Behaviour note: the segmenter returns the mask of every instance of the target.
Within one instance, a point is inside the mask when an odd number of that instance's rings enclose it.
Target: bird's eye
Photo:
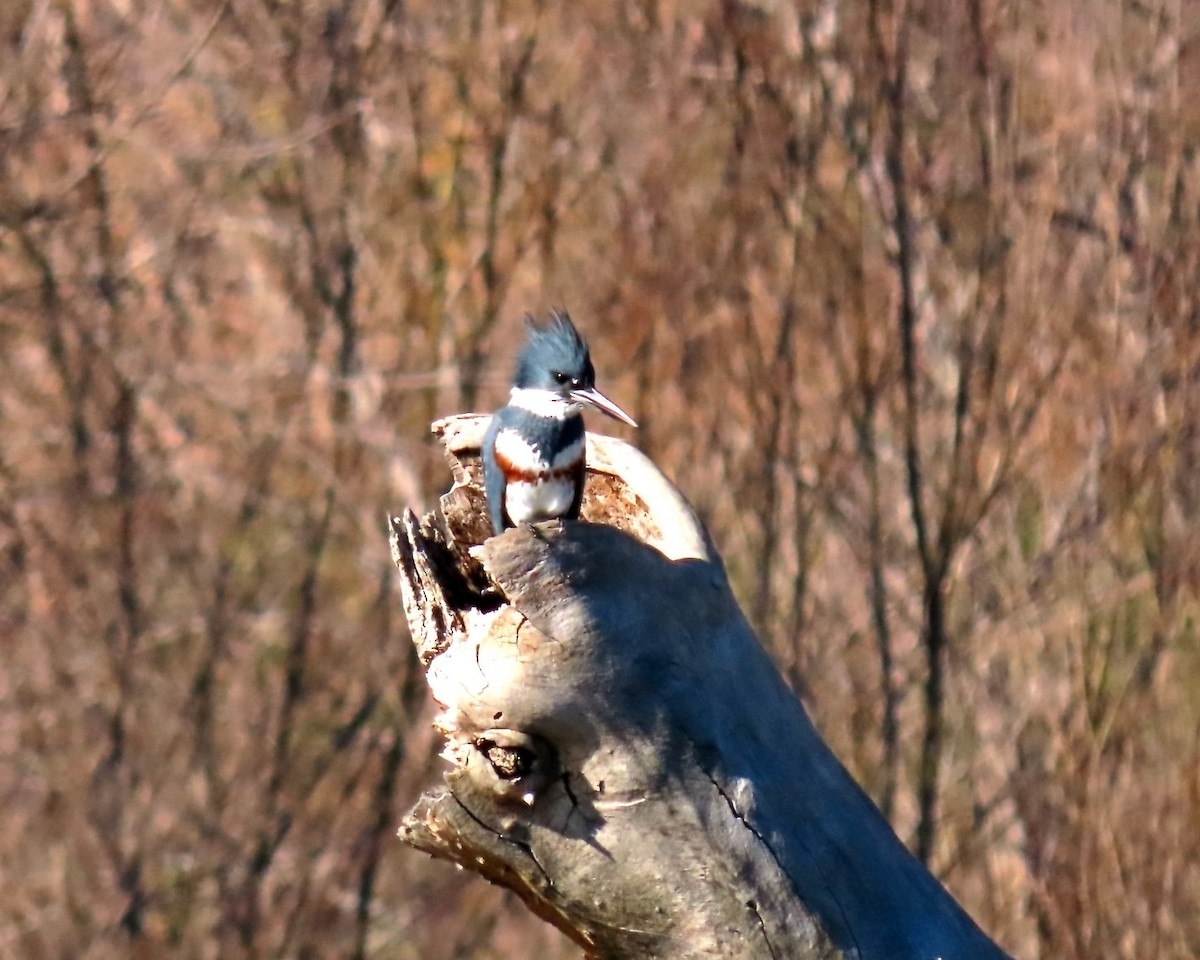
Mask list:
[[[566,373],[560,372],[555,372],[553,376],[557,384],[566,384],[571,379]]]

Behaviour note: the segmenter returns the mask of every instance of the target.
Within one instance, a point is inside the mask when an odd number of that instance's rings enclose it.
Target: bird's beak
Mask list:
[[[594,388],[572,389],[571,394],[572,400],[589,405],[611,417],[637,428],[637,423],[616,404]]]

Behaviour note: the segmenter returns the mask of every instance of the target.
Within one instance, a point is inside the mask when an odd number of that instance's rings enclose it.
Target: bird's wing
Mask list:
[[[583,441],[585,445],[585,451],[581,455],[576,465],[573,479],[575,491],[572,504],[566,516],[569,519],[578,519],[580,515],[586,476],[586,436],[583,418],[578,416],[564,426],[565,436],[564,443],[572,443],[578,440]]]
[[[494,533],[498,535],[508,526],[504,505],[507,478],[496,461],[495,452],[496,437],[502,425],[502,418],[498,415],[494,415],[485,435],[481,451],[484,471],[485,491],[489,515]]]

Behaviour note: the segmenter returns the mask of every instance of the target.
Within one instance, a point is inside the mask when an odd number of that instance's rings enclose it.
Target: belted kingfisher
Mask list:
[[[530,316],[526,318],[527,340],[519,356],[508,405],[495,412],[484,439],[482,454],[488,512],[496,535],[515,525],[557,518],[579,518],[585,475],[585,430],[581,413],[585,404],[636,428],[635,421],[594,387],[595,375],[587,346],[566,312],[555,310],[546,326],[538,326]]]

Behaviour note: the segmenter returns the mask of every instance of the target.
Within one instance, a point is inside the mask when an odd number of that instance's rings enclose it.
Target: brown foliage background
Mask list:
[[[15,0],[0,7],[0,790],[0,954],[17,957],[569,957],[577,952],[483,883],[405,850],[393,836],[401,812],[438,768],[423,687],[398,610],[383,530],[385,511],[432,502],[449,477],[426,432],[434,416],[501,403],[522,313],[565,304],[590,334],[602,385],[644,424],[634,438],[694,500],[713,529],[745,606],[832,744],[913,846],[996,939],[1022,958],[1189,958],[1200,954],[1200,536],[1200,303],[1200,15],[1183,0],[873,0],[447,4],[422,0]]]

